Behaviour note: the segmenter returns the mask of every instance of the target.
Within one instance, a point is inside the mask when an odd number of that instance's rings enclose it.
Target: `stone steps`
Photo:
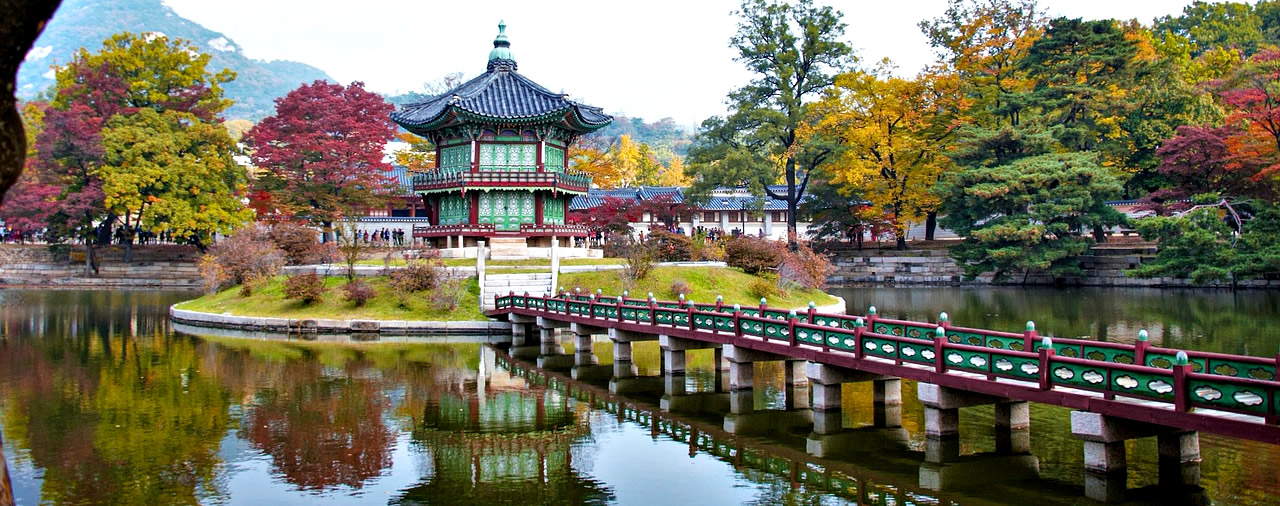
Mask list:
[[[541,295],[547,293],[551,288],[551,272],[543,273],[486,274],[484,282],[484,290],[482,294],[483,308],[489,310],[495,307],[494,299],[498,296],[513,293],[522,295],[527,292],[531,295]]]

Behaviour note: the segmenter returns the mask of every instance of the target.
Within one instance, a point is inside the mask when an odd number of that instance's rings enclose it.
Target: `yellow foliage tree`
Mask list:
[[[950,163],[938,144],[949,135],[955,124],[947,118],[949,107],[943,99],[957,94],[937,89],[937,85],[952,86],[954,79],[922,76],[912,80],[889,76],[887,60],[874,72],[857,71],[836,76],[834,88],[815,106],[819,119],[814,128],[839,141],[843,153],[831,168],[833,184],[840,185],[843,194],[856,195],[871,202],[872,208],[891,213],[899,247],[904,249],[906,232],[912,224],[920,223],[939,206],[939,198],[931,191]]]
[[[661,186],[688,186],[691,182],[690,177],[685,174],[683,160],[680,156],[676,155],[671,158],[669,165],[662,171],[657,183]]]
[[[430,141],[414,134],[406,132],[396,134],[396,139],[407,144],[408,147],[393,152],[394,164],[404,166],[411,172],[424,172],[435,167],[435,147]]]

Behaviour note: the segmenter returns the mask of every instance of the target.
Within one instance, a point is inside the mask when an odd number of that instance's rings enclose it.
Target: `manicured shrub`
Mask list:
[[[763,271],[770,271],[778,268],[782,261],[786,247],[783,242],[747,236],[730,239],[725,245],[725,261],[729,266],[739,268],[748,274],[757,274]]]
[[[463,280],[457,279],[446,279],[441,281],[437,284],[436,288],[428,293],[428,299],[431,306],[434,310],[445,312],[455,310],[467,293],[463,288]]]
[[[434,289],[447,275],[443,267],[439,262],[413,261],[403,268],[392,271],[391,276],[391,282],[396,291],[400,293],[414,293]]]
[[[687,261],[694,260],[694,247],[692,239],[687,236],[668,232],[661,230],[654,230],[648,240],[657,242],[656,247],[658,261],[672,262]]]
[[[624,284],[630,287],[637,281],[644,279],[652,269],[658,258],[658,242],[653,240],[639,241],[628,237],[618,242],[617,248],[620,255],[625,261],[623,272]]]
[[[221,284],[242,284],[242,294],[246,289],[250,291],[253,284],[279,274],[281,268],[286,262],[286,254],[271,241],[265,227],[251,225],[234,233],[211,247],[208,254],[221,269],[223,274],[215,276],[210,273],[210,279],[219,279]]]
[[[287,278],[284,284],[285,299],[295,299],[299,300],[305,304],[309,304],[321,301],[326,291],[326,289],[323,277],[313,274],[303,274],[292,276]]]
[[[836,269],[825,255],[815,252],[807,243],[798,241],[794,250],[784,247],[784,256],[779,273],[782,279],[812,289],[819,289],[825,286],[828,275]]]
[[[342,288],[343,294],[343,299],[348,302],[352,302],[357,307],[362,307],[370,300],[374,298],[377,294],[374,288],[370,284],[363,280],[357,280],[347,282]]]
[[[205,254],[201,258],[198,265],[202,287],[207,294],[214,294],[229,281],[229,276],[212,254]]]
[[[692,291],[690,285],[682,279],[675,279],[670,286],[670,292],[673,297],[677,297],[681,294],[688,294]]]
[[[315,230],[303,225],[291,222],[280,222],[272,225],[269,231],[269,236],[272,242],[285,253],[289,265],[302,265],[319,263],[331,259],[333,255],[325,256],[332,248],[321,243]]]
[[[752,281],[748,288],[748,293],[755,298],[771,298],[778,295],[779,291],[775,282],[763,278],[759,278]]]

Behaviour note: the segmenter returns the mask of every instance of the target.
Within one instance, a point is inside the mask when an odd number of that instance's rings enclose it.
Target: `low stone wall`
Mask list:
[[[146,288],[197,289],[201,286],[198,265],[193,261],[195,248],[168,245],[160,246],[136,246],[134,263],[123,263],[119,258],[121,253],[117,245],[100,250],[98,274],[84,277],[83,248],[71,248],[70,257],[80,256],[80,261],[58,260],[45,244],[0,244],[0,285],[99,288]]]
[[[963,281],[964,271],[949,254],[947,249],[899,250],[886,249],[857,252],[842,252],[832,259],[837,271],[828,277],[828,283],[835,285],[885,284],[890,285],[979,285],[992,283],[992,274],[984,274],[971,281]],[[1055,285],[1141,287],[1230,287],[1230,283],[1194,284],[1189,279],[1168,277],[1152,278],[1134,278],[1125,276],[1125,270],[1135,268],[1152,255],[1138,254],[1105,254],[1075,257],[1085,274],[1081,276],[1068,276],[1059,281],[1045,272],[1031,272],[1024,283],[1031,285]],[[1237,283],[1238,288],[1263,288],[1280,287],[1280,280],[1244,280]],[[1022,276],[1015,276],[1008,283],[1023,284]]]
[[[511,335],[511,323],[495,321],[447,321],[381,320],[297,319],[239,316],[186,310],[170,307],[170,317],[173,322],[194,326],[251,331],[299,334],[364,334],[411,335]]]

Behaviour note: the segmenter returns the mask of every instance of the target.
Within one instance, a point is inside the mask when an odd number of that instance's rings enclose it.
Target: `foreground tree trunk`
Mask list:
[[[25,132],[17,110],[15,97],[17,70],[32,45],[58,6],[61,0],[0,0],[0,57],[0,203],[3,203],[4,195],[20,176],[24,165],[27,149]]]
[[[935,232],[937,225],[937,214],[936,210],[931,212],[927,213],[925,227],[925,241],[931,241],[935,240]]]
[[[11,484],[7,468],[7,463],[3,455],[3,443],[2,436],[0,436],[0,505],[9,505],[16,504],[12,492]]]

